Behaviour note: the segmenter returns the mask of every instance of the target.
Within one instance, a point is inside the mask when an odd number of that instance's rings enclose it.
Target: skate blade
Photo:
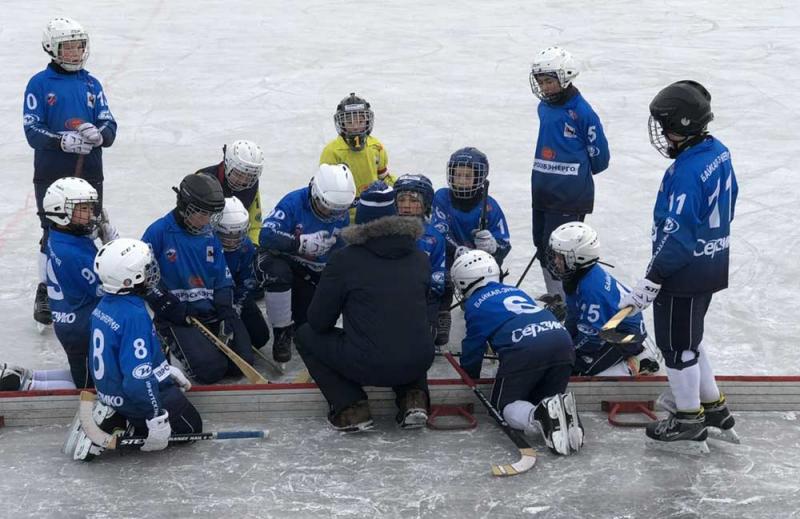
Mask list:
[[[558,429],[551,432],[550,441],[552,445],[548,445],[559,454],[566,455],[570,454],[570,448],[566,415],[562,401],[558,395],[547,399],[546,406],[549,415],[554,424],[558,423]]]
[[[348,434],[354,434],[368,431],[374,428],[374,424],[373,420],[369,420],[369,421],[342,428],[332,427],[336,431]]]
[[[400,425],[400,428],[404,430],[416,429],[424,427],[427,423],[428,417],[427,413],[423,410],[412,410],[404,417],[403,421]]]
[[[709,455],[710,451],[706,441],[682,440],[684,441],[661,441],[652,439],[648,437],[645,441],[646,447],[661,451],[696,456]]]
[[[714,427],[709,426],[707,429],[708,437],[715,440],[722,441],[734,444],[741,444],[740,438],[736,432],[732,429],[724,430]]]
[[[574,398],[574,394],[570,392],[563,396],[562,400],[567,418],[567,426],[569,445],[573,453],[579,452],[582,447],[584,440],[584,431],[580,423]]]

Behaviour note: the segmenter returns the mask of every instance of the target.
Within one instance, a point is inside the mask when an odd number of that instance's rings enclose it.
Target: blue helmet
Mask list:
[[[403,192],[408,192],[419,193],[422,200],[423,209],[425,216],[430,215],[434,193],[433,185],[430,179],[424,175],[418,174],[405,174],[397,178],[393,187],[397,196]]]
[[[466,199],[473,198],[482,191],[483,185],[489,174],[489,164],[486,155],[476,148],[472,147],[466,147],[459,150],[452,154],[447,165],[447,182],[452,193],[455,198]],[[470,179],[463,173],[464,167],[468,167],[472,169],[472,178]]]

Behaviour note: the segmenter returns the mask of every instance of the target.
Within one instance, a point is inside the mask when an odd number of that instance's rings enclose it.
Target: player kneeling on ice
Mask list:
[[[66,353],[75,386],[80,388],[93,387],[87,364],[87,354],[90,342],[89,323],[91,313],[100,299],[102,292],[93,269],[93,262],[97,249],[93,237],[99,228],[99,235],[104,243],[116,237],[117,231],[107,221],[100,224],[99,198],[97,190],[85,180],[74,177],[66,177],[57,180],[47,188],[43,201],[43,215],[50,224],[46,247],[47,255],[47,291],[54,322],[54,331]]]
[[[191,325],[189,318],[196,317],[236,353],[250,365],[254,361],[249,334],[233,306],[233,280],[225,261],[222,245],[212,231],[212,224],[220,220],[225,204],[222,188],[217,180],[209,176],[192,174],[184,177],[177,191],[177,207],[149,226],[141,239],[150,245],[161,272],[161,284],[150,287],[145,297],[153,310],[158,331],[167,343],[169,349],[184,365],[188,376],[203,384],[213,384],[227,375],[241,377],[241,371],[197,327]]]
[[[219,221],[214,224],[215,233],[220,241],[224,250],[225,260],[234,282],[233,295],[235,308],[246,328],[253,346],[260,349],[266,345],[269,339],[269,329],[264,316],[256,302],[256,293],[258,289],[255,272],[255,265],[257,254],[256,248],[248,235],[250,216],[247,210],[239,199],[235,197],[227,197],[225,201],[225,207]]]
[[[566,324],[575,344],[576,358],[573,374],[581,376],[624,376],[656,373],[659,369],[658,363],[649,352],[645,354],[643,342],[647,336],[641,314],[628,317],[615,329],[625,338],[616,343],[601,336],[601,327],[618,312],[620,295],[629,291],[599,264],[600,245],[597,233],[587,224],[575,220],[557,227],[550,235],[546,266],[555,279],[562,281],[566,297],[567,316]]]
[[[91,324],[92,343],[91,348],[92,373],[97,391],[97,400],[93,413],[94,422],[104,431],[110,433],[132,429],[134,435],[147,437],[140,450],[147,451],[160,450],[167,447],[171,433],[189,433],[202,431],[202,420],[197,411],[181,391],[191,387],[188,380],[179,369],[167,363],[152,321],[147,311],[143,295],[158,282],[159,268],[147,243],[132,239],[117,239],[103,246],[96,255],[94,268],[100,279],[105,294],[92,313]],[[76,460],[90,461],[104,449],[90,440],[76,417],[64,445],[64,452]]]
[[[535,301],[520,289],[500,283],[500,268],[492,256],[486,252],[477,250],[464,253],[457,258],[450,272],[456,293],[463,300],[466,324],[466,334],[462,342],[461,366],[472,379],[479,379],[484,355],[488,344],[499,355],[499,364],[490,401],[498,409],[511,427],[530,433],[540,430],[547,445],[554,453],[566,455],[579,451],[582,446],[584,434],[573,393],[565,393],[575,360],[573,344],[569,334],[551,312],[536,305]]]
[[[423,427],[427,420],[428,399],[427,372],[433,361],[434,349],[427,317],[427,299],[430,287],[430,265],[428,257],[415,246],[423,231],[419,218],[397,216],[393,190],[379,182],[362,194],[356,210],[355,225],[342,230],[342,236],[348,245],[330,256],[308,310],[308,322],[297,330],[297,348],[310,373],[330,405],[329,422],[338,430],[353,432],[372,427],[372,419],[363,386],[392,387],[396,394],[398,424],[403,428]],[[344,330],[335,327],[339,314],[343,314]]]

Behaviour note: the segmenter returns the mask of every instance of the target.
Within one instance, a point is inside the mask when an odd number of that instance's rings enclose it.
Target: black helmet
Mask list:
[[[207,226],[197,226],[188,221],[194,213],[205,213],[212,219],[210,223],[214,223],[214,219],[220,218],[225,205],[225,200],[222,188],[218,180],[206,174],[199,173],[187,175],[182,181],[179,188],[172,188],[177,194],[177,211],[183,221],[181,222],[190,233],[197,234],[203,233]]]
[[[685,137],[690,137],[704,134],[708,123],[714,119],[710,103],[711,95],[700,83],[690,80],[683,80],[674,83],[661,90],[650,103],[650,140],[654,147],[665,156],[674,157],[675,153],[671,151],[664,136],[667,132]]]
[[[353,93],[341,100],[337,107],[334,117],[335,126],[338,134],[346,141],[350,148],[356,151],[363,149],[366,144],[366,138],[370,135],[373,128],[374,119],[374,115],[368,102],[354,93]]]

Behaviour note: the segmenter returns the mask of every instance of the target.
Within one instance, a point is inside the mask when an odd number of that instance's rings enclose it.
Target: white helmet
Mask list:
[[[250,223],[250,217],[249,213],[240,200],[235,197],[229,197],[225,199],[225,206],[222,212],[222,216],[214,225],[214,229],[223,246],[223,250],[230,251],[237,250],[240,246],[248,232]]]
[[[451,276],[456,292],[464,299],[468,298],[474,291],[486,285],[490,282],[500,282],[501,270],[493,256],[486,252],[481,250],[470,250],[457,258],[454,263],[451,269]]]
[[[98,204],[99,199],[97,190],[85,180],[77,177],[64,177],[53,182],[47,189],[43,201],[44,216],[49,220],[61,226],[71,226],[72,230],[88,233],[92,231],[98,222],[93,218],[86,224],[80,225],[72,223],[73,212],[76,204],[85,203]]]
[[[160,278],[160,271],[158,265],[153,256],[151,247],[146,243],[135,239],[121,238],[109,242],[101,247],[94,259],[94,269],[100,279],[104,291],[113,294],[130,292],[137,288],[144,289],[157,285]]]
[[[253,142],[248,140],[236,140],[228,147],[226,147],[224,156],[225,172],[226,179],[228,184],[233,191],[239,191],[253,187],[257,183],[262,172],[264,161],[264,155],[260,146]]]
[[[53,60],[66,70],[74,72],[83,68],[90,55],[89,36],[80,23],[72,19],[65,17],[57,17],[50,20],[43,32],[42,41],[42,46],[45,52],[53,58]],[[72,60],[68,61],[63,58],[61,51],[61,44],[69,41],[84,41],[83,53],[78,60]]]
[[[547,269],[558,279],[566,279],[570,277],[577,271],[594,265],[599,259],[600,245],[596,231],[585,223],[576,221],[563,224],[554,230],[550,236],[547,254]]]
[[[560,47],[554,46],[541,51],[537,56],[532,64],[529,79],[532,91],[540,100],[547,101],[552,97],[545,94],[536,80],[536,75],[549,75],[557,78],[562,89],[566,89],[579,74],[577,64],[573,58],[572,54]]]
[[[321,164],[317,173],[310,181],[310,193],[312,208],[317,216],[324,221],[332,221],[339,218],[352,207],[355,198],[356,190],[354,180],[351,172],[347,165],[343,164],[332,165],[326,164]]]

